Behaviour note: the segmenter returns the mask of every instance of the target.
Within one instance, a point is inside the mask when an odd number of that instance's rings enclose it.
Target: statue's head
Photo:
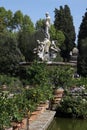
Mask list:
[[[45,14],[47,18],[49,16],[49,12],[47,12]]]

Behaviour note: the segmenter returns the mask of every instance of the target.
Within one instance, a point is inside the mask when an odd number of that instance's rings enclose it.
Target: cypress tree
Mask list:
[[[55,18],[54,25],[57,30],[59,30],[63,31],[63,32],[65,36],[65,42],[64,40],[65,47],[62,47],[61,49],[61,53],[62,57],[68,61],[70,57],[69,56],[70,52],[75,45],[75,34],[76,36],[75,32],[75,28],[73,24],[73,16],[72,18],[70,10],[67,4],[66,6],[65,4],[64,9],[61,5],[60,8],[61,9],[55,9],[54,13],[55,11]]]
[[[77,63],[77,72],[82,76],[86,77],[87,75],[87,9],[83,17],[82,21],[80,25],[78,37],[78,45],[79,53]]]

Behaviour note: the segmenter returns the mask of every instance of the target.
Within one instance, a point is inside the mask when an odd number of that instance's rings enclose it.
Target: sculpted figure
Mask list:
[[[50,39],[49,29],[50,27],[50,17],[48,12],[44,15],[46,15],[45,24],[45,28],[46,38]]]
[[[49,50],[51,43],[49,39],[45,38],[44,41],[44,53],[47,53],[45,54],[49,53]]]
[[[57,52],[61,50],[56,46],[55,41],[52,41],[51,45],[50,49],[51,47],[51,51],[52,50],[55,52]]]
[[[40,58],[45,61],[47,61],[47,60],[49,56],[49,48],[51,43],[49,39],[45,38],[43,42],[41,42],[38,40],[37,39],[38,45],[37,54],[39,57]]]
[[[37,40],[38,43],[37,54],[39,57],[40,58],[43,60],[44,60],[44,42],[39,42],[41,41]]]
[[[38,47],[34,49],[34,53],[38,53],[37,54],[42,61],[50,61],[51,59],[51,54],[53,58],[55,55],[56,57],[56,53],[59,51],[55,43],[55,41],[52,41],[51,43],[49,31],[50,25],[50,17],[48,12],[44,15],[46,15],[45,24],[45,37],[43,41],[37,40],[38,44]]]

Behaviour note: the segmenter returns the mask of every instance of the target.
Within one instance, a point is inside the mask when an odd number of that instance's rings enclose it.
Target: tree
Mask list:
[[[57,67],[56,65],[56,67],[50,70],[50,81],[53,85],[55,88],[61,87],[65,87],[64,88],[69,86],[70,87],[71,82],[73,73],[73,69],[69,66],[61,66]]]
[[[4,7],[0,7],[0,32],[3,32],[5,28],[6,25],[5,24],[4,18],[6,14],[6,11]]]
[[[80,25],[78,37],[78,49],[80,49],[80,42],[81,40],[86,38],[87,36],[87,11],[86,11],[83,17],[82,21]]]
[[[33,61],[35,59],[34,48],[36,47],[35,40],[33,34],[31,35],[30,36],[29,32],[25,32],[24,30],[24,33],[22,32],[19,33],[18,38],[18,46],[20,49],[22,53],[25,57],[25,60],[31,62],[29,61]]]
[[[79,53],[77,61],[77,71],[79,75],[86,77],[87,75],[87,36],[86,38],[81,40],[80,43],[79,49]]]
[[[77,71],[80,75],[85,76],[87,76],[87,11],[86,11],[83,17],[80,27],[78,37],[78,45],[79,53],[77,61]]]
[[[64,44],[65,45],[64,49],[62,48],[61,47],[62,51],[62,56],[65,60],[66,57],[66,60],[69,60],[69,56],[70,52],[75,45],[75,29],[73,23],[73,18],[72,18],[70,10],[68,6],[66,5],[65,4],[64,9],[61,5],[59,10],[57,9],[55,9],[54,13],[55,11],[55,18],[54,25],[57,30],[59,30],[63,31],[64,35],[65,35],[65,39]],[[63,54],[67,55],[65,56],[65,58]]]
[[[20,30],[22,26],[23,22],[23,15],[21,11],[19,10],[14,13],[13,21],[14,29],[16,30]]]
[[[29,16],[28,15],[24,15],[23,19],[22,30],[23,31],[25,31],[26,33],[26,31],[30,33],[31,35],[35,30],[34,25]]]
[[[36,59],[37,59],[37,55],[38,54],[34,53],[34,49],[37,48],[38,44],[37,43],[38,38],[41,42],[42,41],[44,40],[44,34],[41,30],[37,30],[39,31],[36,31],[30,35],[30,33],[28,32],[23,31],[25,32],[19,32],[18,39],[18,46],[25,57],[26,61],[30,61],[28,62],[33,61]]]
[[[44,19],[40,19],[36,22],[35,26],[37,31],[38,30],[44,30],[45,28],[45,26]]]
[[[10,31],[12,32],[16,31],[14,32],[25,31],[23,30],[28,31],[30,32],[30,33],[34,31],[34,25],[29,16],[27,15],[23,15],[23,13],[19,10],[17,11],[13,14],[10,10],[6,11],[4,8],[0,8],[1,12],[1,18],[3,18],[2,21],[4,18],[3,25],[5,24],[5,28]]]
[[[65,37],[62,31],[58,30],[55,29],[54,25],[51,25],[50,30],[50,36],[51,40],[56,40],[57,42],[57,46],[60,48],[64,42],[65,41]]]
[[[17,46],[17,42],[15,38],[10,35],[6,33],[7,34],[1,35],[0,36],[0,58],[1,56],[0,61],[0,73],[8,74],[12,75],[16,75],[19,74],[19,62],[23,61],[24,59],[24,58]]]
[[[11,30],[12,26],[12,22],[13,14],[11,10],[9,10],[7,11],[4,7],[0,7],[0,32],[2,32],[2,33],[8,30]]]

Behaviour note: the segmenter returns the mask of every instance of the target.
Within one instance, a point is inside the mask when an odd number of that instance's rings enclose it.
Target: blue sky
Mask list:
[[[82,16],[84,16],[85,11],[86,13],[87,4],[87,0],[0,0],[0,7],[3,7],[1,6],[6,7],[4,8],[8,10],[9,9],[13,11],[11,12],[16,12],[17,10],[21,10],[22,13],[25,14],[29,15],[33,23],[36,23],[37,20],[45,18],[45,13],[48,12],[49,12],[49,13],[51,17],[51,21],[53,24],[54,18],[54,12],[55,8],[59,9],[60,6],[68,5],[70,9],[71,13],[72,17],[73,15],[73,20],[77,36],[78,34],[79,27],[82,21]]]

